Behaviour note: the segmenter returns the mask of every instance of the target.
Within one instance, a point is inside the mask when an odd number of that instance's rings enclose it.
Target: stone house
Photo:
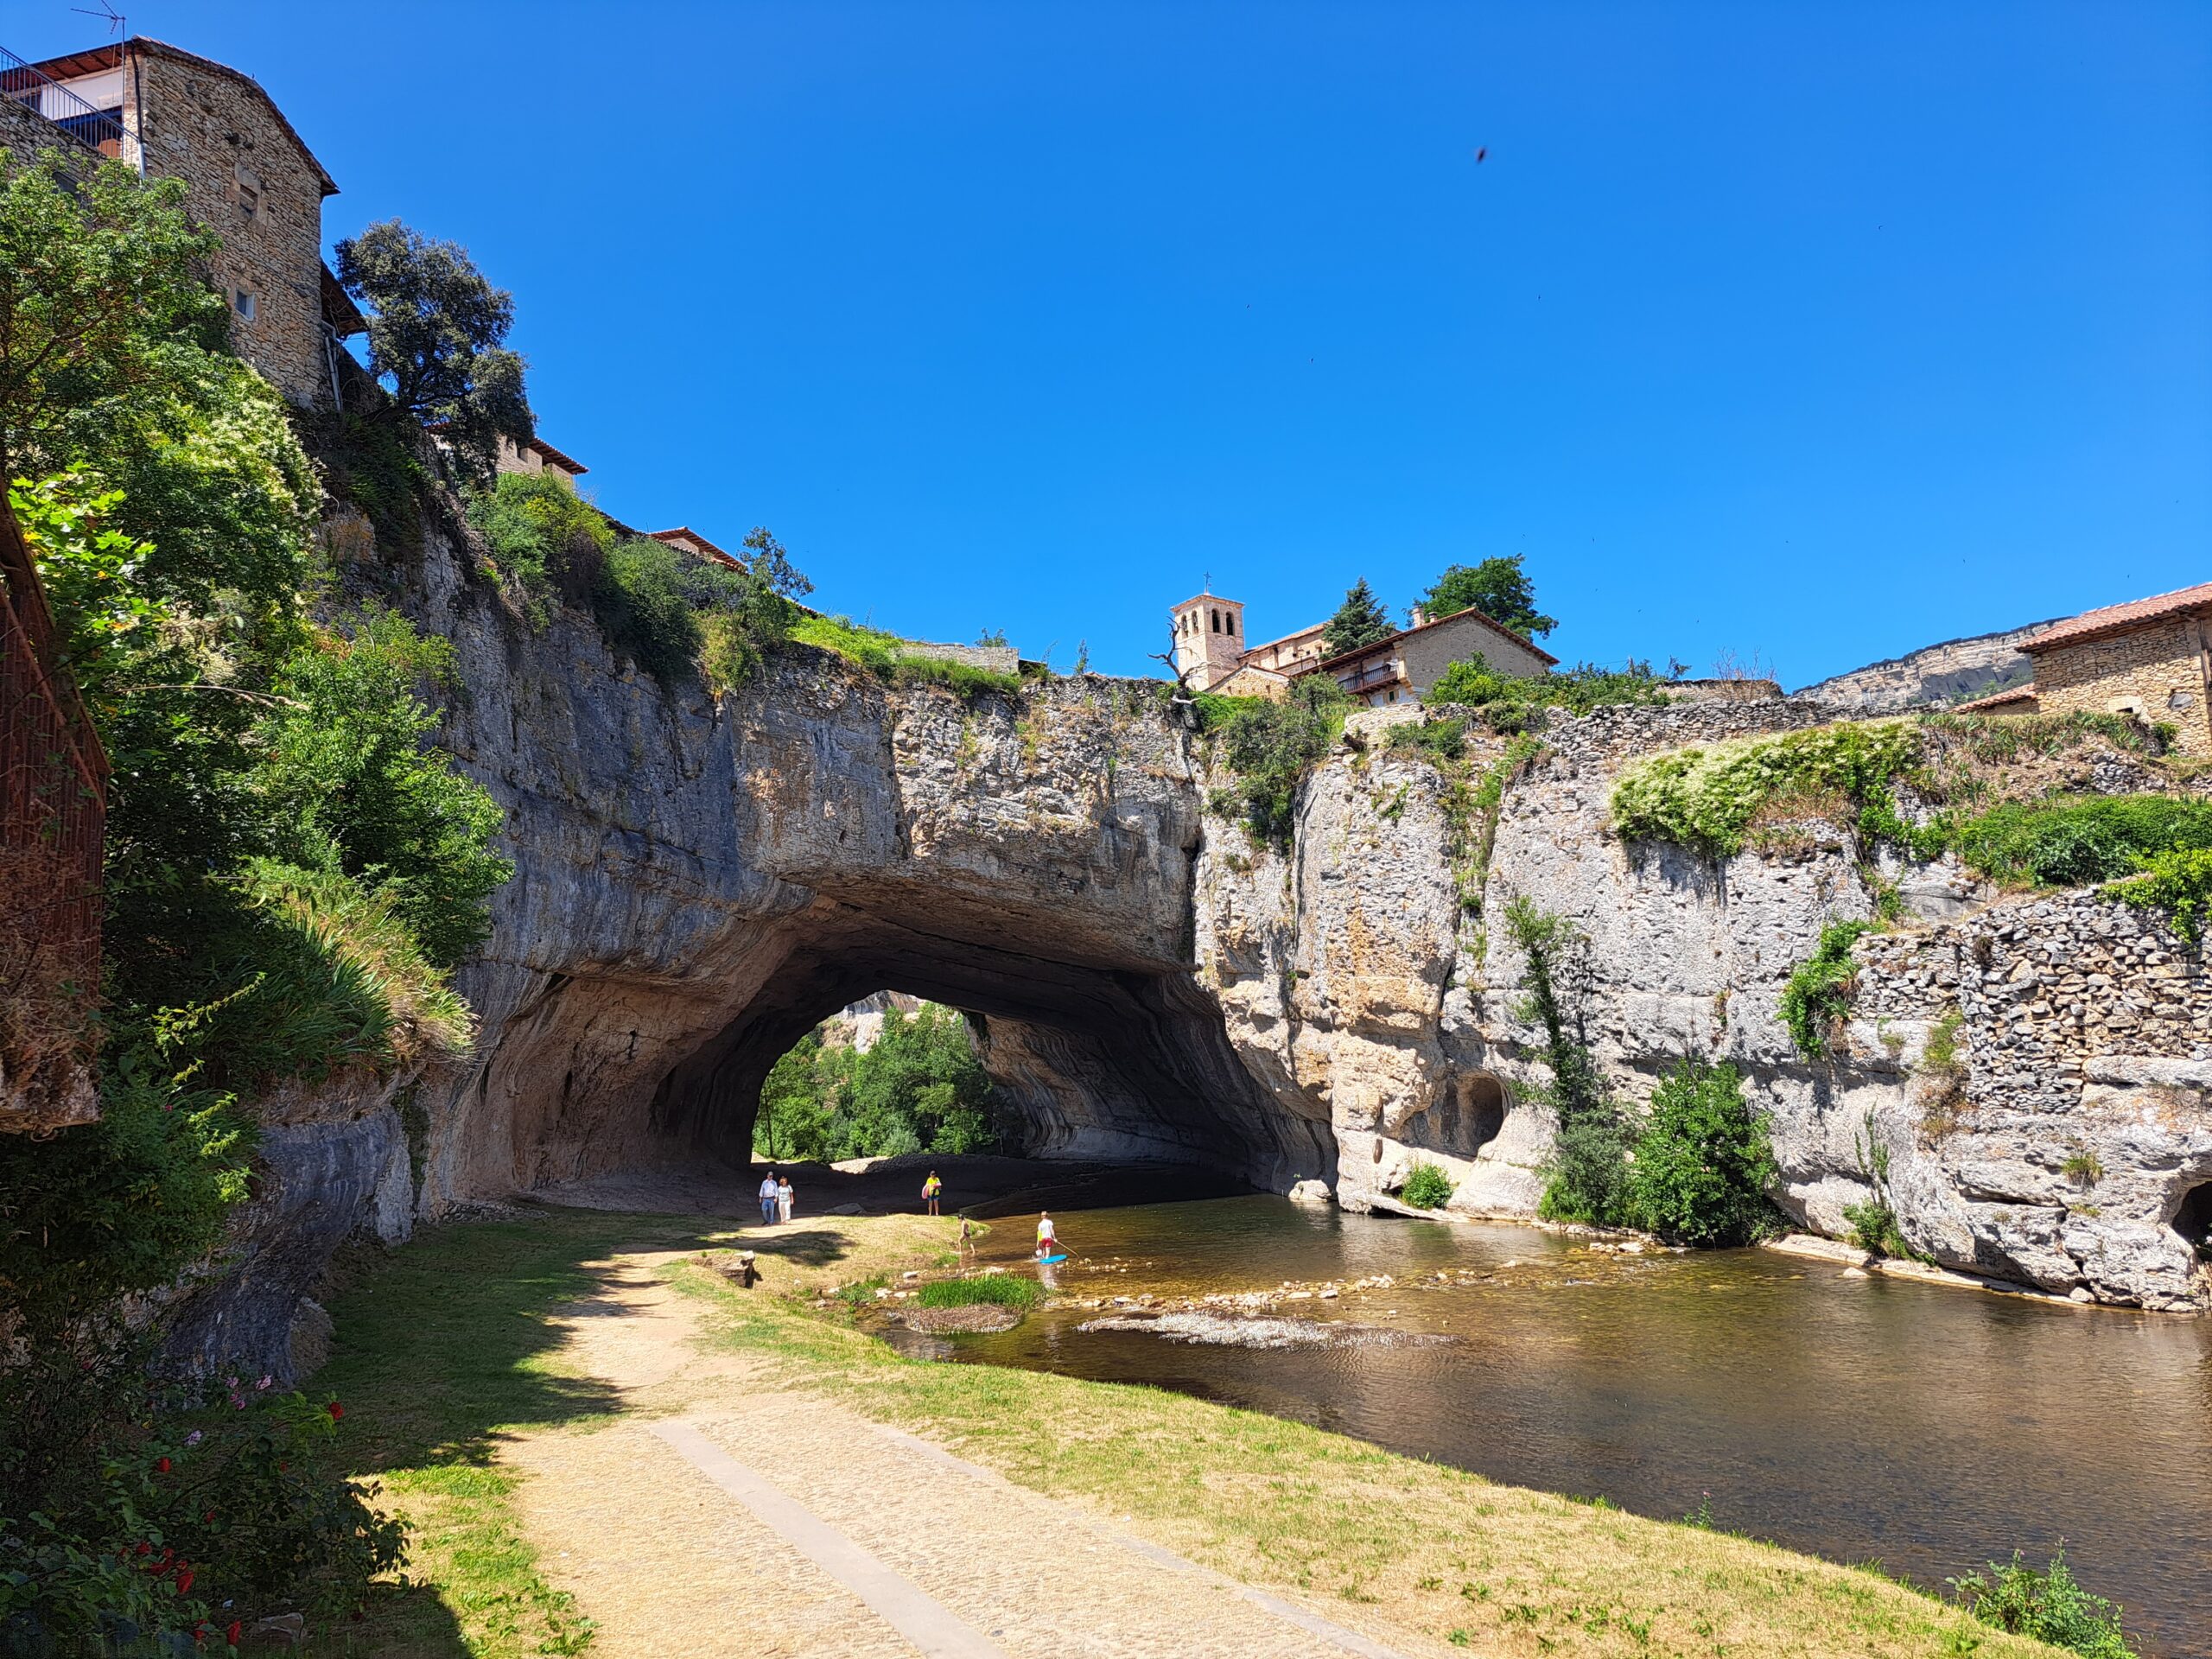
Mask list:
[[[2212,582],[2101,608],[2053,624],[2019,645],[2033,665],[2033,682],[1958,706],[1980,713],[2120,713],[2177,728],[2177,747],[2188,754],[2212,758]]]
[[[1414,626],[1357,652],[1330,658],[1325,641],[1326,623],[1318,623],[1254,647],[1245,645],[1243,603],[1204,592],[1171,608],[1174,664],[1192,690],[1281,700],[1294,678],[1317,671],[1332,672],[1347,690],[1371,706],[1418,699],[1452,662],[1479,653],[1495,671],[1519,677],[1540,676],[1556,664],[1556,658],[1472,608],[1431,621],[1416,609]]]
[[[1433,620],[1419,620],[1414,626],[1356,651],[1325,658],[1306,671],[1332,674],[1344,689],[1370,707],[1420,700],[1450,664],[1479,654],[1493,672],[1517,677],[1539,677],[1556,665],[1557,659],[1478,610],[1470,607]]]
[[[532,475],[550,474],[566,480],[573,486],[575,480],[589,471],[588,467],[535,435],[519,445],[503,435],[499,440],[496,468],[500,474],[517,473]]]
[[[321,202],[339,188],[277,106],[257,82],[237,70],[154,40],[135,37],[31,64],[0,56],[0,143],[22,154],[52,149],[89,162],[94,156],[120,158],[147,175],[177,178],[186,183],[189,213],[222,238],[207,272],[230,306],[233,347],[294,402],[306,406],[336,398],[338,342],[364,324],[322,263]]]

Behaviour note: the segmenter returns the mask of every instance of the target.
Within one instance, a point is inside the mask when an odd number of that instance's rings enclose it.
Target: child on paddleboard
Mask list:
[[[1037,1229],[1036,1256],[1040,1261],[1061,1253],[1054,1224],[1048,1212],[1041,1212]]]

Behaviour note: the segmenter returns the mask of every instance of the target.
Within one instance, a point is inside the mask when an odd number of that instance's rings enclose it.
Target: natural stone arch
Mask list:
[[[2212,1260],[2212,1181],[2196,1185],[2183,1195],[2170,1225],[2190,1247],[2200,1260]]]
[[[1510,1103],[1504,1081],[1487,1071],[1459,1067],[1430,1107],[1407,1118],[1396,1137],[1410,1147],[1463,1160],[1474,1160],[1503,1130]]]

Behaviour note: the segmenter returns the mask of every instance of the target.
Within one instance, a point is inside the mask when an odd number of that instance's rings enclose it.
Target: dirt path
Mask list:
[[[526,1433],[502,1453],[522,1473],[522,1520],[554,1584],[572,1592],[600,1631],[592,1652],[607,1659],[677,1659],[680,1656],[944,1656],[945,1659],[1074,1659],[1204,1654],[1236,1659],[1394,1659],[1389,1650],[1280,1599],[1249,1591],[1118,1531],[1075,1507],[1017,1487],[930,1444],[798,1394],[771,1389],[748,1362],[702,1349],[698,1307],[661,1277],[672,1255],[624,1256],[603,1295],[563,1309],[568,1365],[617,1386],[629,1408],[612,1427]]]

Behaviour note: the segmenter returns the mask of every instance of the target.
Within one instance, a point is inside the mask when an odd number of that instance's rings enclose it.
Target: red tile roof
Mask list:
[[[1354,651],[1339,654],[1313,665],[1313,671],[1325,671],[1378,652],[1396,647],[1398,643],[1412,635],[1463,620],[1474,622],[1517,647],[1538,657],[1548,667],[1557,666],[1558,660],[1529,640],[1507,628],[1471,607],[1394,634]]]
[[[2022,642],[2019,649],[2031,654],[2059,646],[2125,632],[2148,623],[2199,611],[2212,611],[2212,583],[2203,583],[2155,596],[2093,610],[2057,623],[2044,632]]]
[[[581,475],[588,472],[588,468],[543,440],[533,436],[522,446],[536,452],[544,460],[551,462],[574,475]]]
[[[741,562],[703,536],[684,525],[648,533],[651,538],[671,543],[681,542],[723,563],[734,566],[740,565]]]
[[[1985,712],[1998,709],[2012,704],[2036,702],[2039,697],[2037,689],[2032,683],[2012,688],[1951,706],[1949,712]]]

